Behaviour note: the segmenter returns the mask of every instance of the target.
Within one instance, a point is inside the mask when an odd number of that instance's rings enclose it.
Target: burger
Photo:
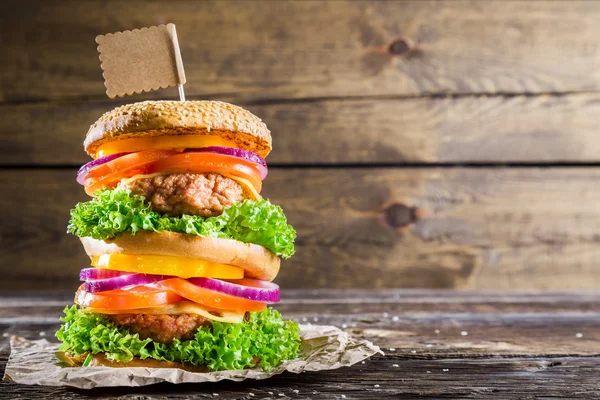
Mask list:
[[[297,358],[300,343],[297,323],[284,321],[279,313],[267,306],[280,300],[279,287],[272,282],[279,272],[281,258],[287,259],[294,254],[295,231],[288,223],[282,209],[261,197],[261,188],[268,171],[265,159],[273,147],[270,132],[258,117],[238,106],[216,101],[146,101],[119,107],[106,113],[90,127],[84,142],[85,151],[94,159],[79,170],[77,180],[92,199],[76,205],[72,212],[67,232],[79,237],[92,265],[80,272],[81,285],[75,295],[75,305],[65,307],[62,326],[55,335],[62,342],[58,358],[72,366],[106,365],[113,366],[177,367],[195,370],[236,370],[255,367],[270,370],[284,360]]]

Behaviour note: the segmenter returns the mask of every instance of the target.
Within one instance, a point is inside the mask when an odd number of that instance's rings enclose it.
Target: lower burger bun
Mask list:
[[[198,236],[171,232],[153,232],[139,231],[135,235],[123,234],[113,239],[101,240],[85,237],[80,238],[88,257],[106,254],[146,255],[159,255],[191,258],[235,266],[244,269],[246,277],[255,279],[271,281],[277,276],[280,266],[280,259],[271,252],[263,247],[255,244],[244,243],[237,240]]]
[[[144,368],[177,368],[192,372],[205,373],[210,371],[205,365],[197,365],[181,362],[161,361],[149,358],[145,359],[141,359],[137,357],[128,362],[113,361],[108,359],[104,353],[92,354],[91,361],[87,366],[94,367],[131,368],[139,367]],[[62,361],[72,367],[81,367],[86,359],[89,353],[83,353],[78,355],[66,352],[55,352],[56,356]]]

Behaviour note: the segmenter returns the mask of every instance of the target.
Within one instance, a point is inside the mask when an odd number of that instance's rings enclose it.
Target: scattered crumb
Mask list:
[[[430,348],[434,346],[432,344],[428,344],[427,343],[426,347]]]
[[[388,348],[390,349],[388,350],[393,352],[397,350],[394,348]]]
[[[395,367],[399,367],[399,365],[398,364],[394,364],[391,366]]]
[[[448,369],[442,369],[443,372],[447,372],[450,370]]]
[[[375,384],[374,386],[375,388],[379,388],[381,386],[379,384]]]
[[[583,336],[583,334],[581,333],[576,333],[575,337],[576,336],[578,338],[582,338]]]
[[[40,333],[39,331],[39,336],[46,336],[46,332],[42,331]]]
[[[348,327],[348,325],[346,324],[342,324],[341,328],[342,327],[344,329]]]
[[[399,321],[399,317],[397,316],[395,316],[391,319],[394,321]]]
[[[434,332],[437,334],[441,333],[440,332],[439,328],[438,330],[437,328]]]
[[[461,334],[463,336],[467,336],[468,334],[468,332],[466,331],[461,331],[460,335]]]

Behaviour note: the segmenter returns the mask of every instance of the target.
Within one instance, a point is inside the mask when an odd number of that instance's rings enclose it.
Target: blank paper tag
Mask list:
[[[98,36],[96,38],[108,96],[112,98],[179,85],[183,85],[186,81],[178,43],[175,24],[169,24]]]

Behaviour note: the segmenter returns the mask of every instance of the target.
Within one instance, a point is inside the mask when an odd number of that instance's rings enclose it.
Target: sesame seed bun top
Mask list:
[[[272,149],[272,141],[270,132],[265,124],[256,116],[243,108],[228,103],[217,101],[145,101],[118,107],[102,115],[90,128],[84,141],[84,147],[87,153],[94,158],[100,146],[107,143],[124,139],[173,135],[214,135],[234,142],[238,147],[258,154],[265,158]]]

